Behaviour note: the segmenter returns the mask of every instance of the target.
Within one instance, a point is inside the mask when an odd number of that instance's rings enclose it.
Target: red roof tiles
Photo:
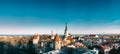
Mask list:
[[[60,36],[59,38],[58,34],[56,34],[54,40],[55,41],[61,41]]]
[[[33,39],[36,39],[40,37],[38,35],[34,35]]]

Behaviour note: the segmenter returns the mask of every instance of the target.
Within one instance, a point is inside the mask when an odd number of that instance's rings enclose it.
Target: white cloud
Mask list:
[[[120,20],[116,20],[112,22],[115,24],[120,24]]]

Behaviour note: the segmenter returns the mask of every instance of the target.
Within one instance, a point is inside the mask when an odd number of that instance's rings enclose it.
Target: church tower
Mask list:
[[[52,30],[51,32],[51,38],[53,41],[55,37]]]
[[[38,44],[39,40],[39,34],[35,34],[33,37],[33,44]]]
[[[69,36],[68,31],[68,27],[66,22],[66,24],[64,34],[64,40]]]
[[[56,34],[54,40],[54,49],[56,50],[60,50],[61,48],[61,40],[59,36],[57,35],[59,34]]]

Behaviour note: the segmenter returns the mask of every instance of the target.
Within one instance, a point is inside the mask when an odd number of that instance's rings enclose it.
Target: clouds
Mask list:
[[[116,24],[120,24],[120,20],[116,20],[112,23]]]

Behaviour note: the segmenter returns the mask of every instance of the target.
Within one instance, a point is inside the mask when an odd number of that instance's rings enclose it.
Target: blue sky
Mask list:
[[[36,33],[45,34],[50,34],[51,30],[52,30],[56,33],[58,33],[63,34],[64,32],[65,23],[68,22],[69,30],[70,33],[76,34],[101,33],[120,33],[120,1],[118,0],[10,0],[12,1],[7,0],[5,1],[0,1],[0,33],[5,34],[32,34]]]

